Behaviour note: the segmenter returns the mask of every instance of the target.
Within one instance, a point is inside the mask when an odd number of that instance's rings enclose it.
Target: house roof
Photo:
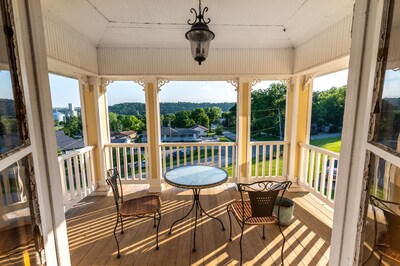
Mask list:
[[[185,134],[195,134],[199,133],[199,132],[190,128],[179,128],[165,127],[161,127],[160,132],[161,130],[161,135],[165,135],[178,136]],[[147,135],[147,132],[144,132],[143,135]]]
[[[66,135],[65,135],[64,131],[60,130],[58,131],[56,131],[56,139],[58,148],[63,151],[79,149],[84,147],[84,144],[83,139],[75,139]]]
[[[196,125],[192,127],[191,128],[191,129],[200,128],[208,131],[208,128],[205,127],[201,125]]]

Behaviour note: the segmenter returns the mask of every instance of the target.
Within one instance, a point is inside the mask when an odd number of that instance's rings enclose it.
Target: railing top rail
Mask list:
[[[187,147],[196,146],[200,147],[209,146],[235,146],[238,144],[235,142],[200,142],[202,143],[194,142],[168,142],[164,143],[160,143],[160,145],[161,147],[166,146],[172,146]]]
[[[282,145],[291,143],[288,141],[252,141],[251,140],[250,145],[266,145],[264,144],[273,145]]]
[[[97,147],[94,145],[90,145],[92,146],[87,146],[83,148],[70,152],[64,155],[58,157],[59,162],[63,160],[65,160],[73,157],[77,155],[83,154],[87,152],[91,151]]]
[[[340,155],[339,153],[333,152],[319,147],[304,143],[299,142],[301,143],[298,144],[302,147],[304,147],[321,153],[335,158],[338,159],[339,159]]]
[[[103,145],[106,147],[148,147],[148,143],[108,143]]]

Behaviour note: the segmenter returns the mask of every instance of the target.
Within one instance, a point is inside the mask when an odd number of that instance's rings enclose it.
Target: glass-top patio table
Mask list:
[[[226,182],[228,178],[228,174],[225,170],[215,167],[200,165],[193,166],[186,166],[175,168],[166,172],[164,176],[165,182],[173,186],[180,188],[188,189],[192,189],[193,193],[193,203],[189,212],[181,218],[177,220],[171,225],[169,233],[170,235],[172,232],[173,226],[187,217],[194,209],[195,211],[194,237],[193,240],[193,252],[196,252],[195,243],[196,237],[197,217],[198,210],[201,217],[202,213],[203,213],[209,217],[217,220],[221,223],[223,232],[225,229],[223,224],[220,219],[209,214],[204,210],[200,202],[200,193],[201,189],[214,187],[222,184]]]

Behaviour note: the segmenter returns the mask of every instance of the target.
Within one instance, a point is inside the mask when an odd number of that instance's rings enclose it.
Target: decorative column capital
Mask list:
[[[251,85],[252,87],[261,82],[261,79],[252,79]]]
[[[134,79],[133,82],[136,83],[144,88],[145,88],[146,84],[145,79],[144,81],[143,77],[141,77]]]
[[[292,80],[293,80],[292,77],[289,77],[289,78],[281,80],[280,80],[285,86],[286,84],[287,89],[290,89],[288,90],[293,91]]]
[[[307,86],[311,83],[313,79],[316,74],[317,73],[312,73],[314,74],[304,75],[303,78],[303,90],[305,90]]]
[[[89,91],[89,80],[88,76],[84,75],[80,75],[79,74],[78,79],[82,86],[84,90]]]
[[[107,86],[110,84],[114,82],[114,80],[102,78],[100,80],[100,92],[103,93],[107,92]]]
[[[169,82],[170,80],[162,78],[157,78],[157,85],[160,92],[162,86]]]
[[[239,81],[236,77],[236,79],[227,80],[227,82],[233,86],[234,86],[236,91],[238,90]]]

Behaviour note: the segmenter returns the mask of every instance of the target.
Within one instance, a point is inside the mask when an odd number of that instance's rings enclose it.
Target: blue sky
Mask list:
[[[159,96],[160,102],[175,102],[179,101],[202,102],[235,102],[237,97],[237,93],[232,85],[225,81],[171,81],[163,86]],[[49,74],[52,102],[53,107],[67,107],[69,103],[73,103],[76,107],[80,107],[80,101],[78,81],[75,79]],[[139,85],[131,81],[117,81],[108,85],[107,96],[109,105],[124,102],[144,102],[145,98],[143,88]],[[347,70],[342,71],[320,77],[314,79],[314,90],[318,91],[328,89],[334,86],[338,87],[347,83]],[[0,98],[12,98],[11,88],[11,84],[9,80],[9,73],[6,71],[0,71],[0,84],[4,89],[0,89]],[[262,81],[254,86],[253,89],[267,88],[273,81]],[[386,91],[399,91],[390,88]],[[396,80],[400,79],[397,76]]]

